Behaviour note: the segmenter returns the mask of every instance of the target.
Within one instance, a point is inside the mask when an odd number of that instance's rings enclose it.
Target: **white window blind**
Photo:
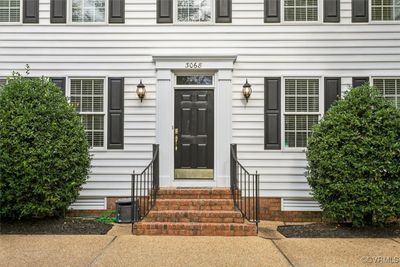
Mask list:
[[[287,21],[318,21],[318,0],[284,0],[284,20]]]
[[[106,0],[72,0],[72,22],[105,22],[106,4]]]
[[[21,0],[0,0],[0,23],[3,22],[19,22],[20,20],[20,10]]]
[[[391,102],[398,108],[400,108],[400,76],[399,78],[393,79],[373,79],[373,85],[381,92],[383,96]]]
[[[307,147],[307,142],[311,132],[311,128],[318,122],[320,115],[320,106],[319,79],[285,79],[285,101],[284,118],[285,140],[284,147],[289,147],[300,148]]]
[[[400,20],[400,0],[372,0],[371,4],[372,16],[372,20],[375,21],[387,21]]]
[[[211,21],[212,15],[211,16],[212,4],[212,0],[177,0],[177,18],[178,22],[207,22]]]
[[[104,121],[105,117],[104,106],[104,79],[71,79],[70,92],[70,99],[72,103],[81,116],[82,121],[84,126],[89,144],[92,147],[104,147]]]

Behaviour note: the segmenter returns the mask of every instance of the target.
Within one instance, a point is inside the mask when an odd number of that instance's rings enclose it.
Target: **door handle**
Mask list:
[[[175,151],[179,150],[178,149],[178,144],[179,138],[178,133],[179,135],[179,130],[180,129],[176,128],[174,130],[174,137]]]

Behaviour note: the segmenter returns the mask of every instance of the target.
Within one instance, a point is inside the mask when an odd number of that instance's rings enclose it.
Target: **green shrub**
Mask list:
[[[336,102],[326,114],[321,122],[313,128],[313,133],[309,141],[307,154],[308,164],[308,181],[312,189],[313,196],[320,204],[327,217],[339,222],[350,222],[356,226],[361,226],[375,223],[382,224],[390,217],[400,215],[400,110],[383,98],[381,94],[374,88],[364,84],[364,86],[351,89],[342,100]]]
[[[0,216],[15,219],[62,215],[71,203],[77,198],[80,188],[87,178],[90,165],[89,151],[84,129],[79,117],[59,88],[46,78],[27,78],[15,73],[8,81],[8,84],[0,89]]]

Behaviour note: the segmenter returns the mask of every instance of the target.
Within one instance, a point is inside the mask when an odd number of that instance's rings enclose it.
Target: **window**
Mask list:
[[[373,79],[373,85],[382,93],[384,97],[390,101],[398,108],[400,108],[400,77],[396,78],[392,78],[380,79]]]
[[[212,16],[212,0],[177,0],[177,21],[180,22],[211,22]]]
[[[106,0],[72,0],[72,22],[83,22],[100,23],[105,22],[106,14]]]
[[[85,129],[89,145],[92,147],[104,147],[105,112],[104,103],[104,79],[70,79],[70,101],[80,115]]]
[[[284,113],[284,147],[288,148],[303,148],[307,147],[307,142],[311,133],[311,129],[318,121],[321,114],[320,111],[320,98],[319,79],[285,79],[284,106],[285,104]]]
[[[372,0],[371,5],[372,21],[400,21],[400,0]]]
[[[284,0],[284,20],[289,22],[292,21],[296,22],[297,21],[317,21],[319,20],[318,11],[318,0]]]
[[[3,22],[20,22],[21,4],[21,0],[0,0],[0,23]]]
[[[1,79],[0,77],[0,87],[4,86],[6,83],[6,79]]]
[[[189,76],[176,76],[176,84],[179,85],[209,85],[207,86],[213,85],[213,76],[209,75],[191,75]]]

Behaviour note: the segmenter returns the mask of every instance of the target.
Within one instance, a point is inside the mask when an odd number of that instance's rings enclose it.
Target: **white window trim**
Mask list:
[[[17,22],[0,22],[0,25],[22,25],[23,23],[23,2],[22,0],[18,0],[20,1],[20,12],[19,21]]]
[[[369,23],[372,24],[400,24],[400,20],[387,20],[389,21],[381,20],[372,20],[372,1],[370,0],[369,3],[368,12],[369,10]]]
[[[281,87],[281,140],[281,150],[284,151],[300,152],[304,152],[308,149],[305,147],[285,147],[285,115],[319,115],[318,121],[320,121],[324,114],[324,96],[325,98],[324,90],[323,77],[319,76],[282,76],[281,78],[282,82]],[[285,112],[285,85],[287,79],[317,79],[319,82],[319,112]]]
[[[104,136],[103,147],[90,147],[90,151],[106,151],[107,149],[108,135],[108,108],[107,110],[108,104],[108,77],[102,76],[70,76],[66,78],[66,97],[67,97],[69,102],[70,102],[71,94],[71,80],[77,79],[81,80],[85,80],[102,79],[104,83],[104,91],[103,112],[98,112],[98,114],[103,114],[104,112]],[[91,112],[90,112],[86,114],[96,114]],[[85,112],[82,113],[78,112],[78,114],[85,114]]]
[[[308,24],[323,24],[323,0],[317,0],[318,8],[318,20],[316,21],[285,21],[285,16],[284,1],[286,0],[281,0],[280,2],[281,20],[280,24],[285,24],[296,25],[301,24],[299,25]]]
[[[178,21],[178,0],[173,0],[174,4],[173,2],[173,24],[178,25],[192,25],[190,26],[197,25],[210,25],[215,24],[215,0],[211,0],[211,19],[210,21],[202,22],[188,22]]]
[[[67,7],[67,20],[68,24],[72,25],[76,25],[80,26],[85,25],[108,25],[109,23],[109,18],[108,20],[109,12],[109,0],[105,0],[105,21],[103,22],[73,22],[72,17],[72,0],[68,1],[66,2],[68,2]]]

